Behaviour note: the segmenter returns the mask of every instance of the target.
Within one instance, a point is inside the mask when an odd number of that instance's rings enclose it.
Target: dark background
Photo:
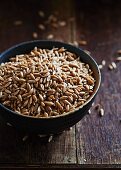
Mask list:
[[[1,52],[14,45],[21,42],[36,39],[32,36],[35,31],[38,35],[37,39],[47,39],[49,34],[53,34],[54,38],[53,39],[66,42],[72,42],[82,40],[87,40],[87,45],[79,47],[85,50],[89,50],[96,61],[100,64],[102,60],[106,60],[106,65],[102,70],[102,82],[100,90],[95,101],[95,105],[99,103],[101,104],[105,111],[105,115],[101,118],[98,112],[92,106],[91,114],[86,116],[77,124],[73,128],[57,136],[49,143],[47,142],[48,137],[42,139],[36,136],[30,136],[24,143],[22,139],[26,134],[19,133],[11,127],[7,126],[5,122],[0,118],[0,167],[14,167],[18,166],[22,167],[37,166],[41,165],[42,167],[47,166],[51,167],[54,166],[75,166],[85,164],[85,165],[92,164],[108,164],[113,167],[113,163],[116,166],[121,163],[121,106],[121,63],[117,63],[117,69],[110,71],[108,69],[108,64],[115,60],[117,50],[121,49],[121,1],[117,0],[100,0],[96,1],[84,0],[40,0],[27,0],[23,1],[11,0],[10,1],[2,0],[0,2],[0,52]],[[38,24],[44,23],[51,14],[56,14],[58,19],[66,21],[66,26],[60,27],[56,29],[49,25],[45,25],[46,29],[43,31],[38,28]],[[41,18],[38,14],[39,9],[45,12],[45,17]],[[14,25],[17,20],[22,21],[22,25]]]

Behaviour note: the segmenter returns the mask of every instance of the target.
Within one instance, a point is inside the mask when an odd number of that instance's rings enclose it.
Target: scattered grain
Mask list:
[[[79,45],[77,41],[74,41],[72,44],[77,47],[79,46]]]
[[[37,32],[33,32],[32,37],[33,35],[33,38],[37,39],[38,37],[38,36]]]
[[[45,13],[41,10],[39,12],[38,10],[38,15],[43,18],[45,17]]]
[[[53,139],[53,135],[50,135],[48,139],[49,144]]]
[[[53,34],[49,34],[47,37],[47,39],[53,39],[54,37],[54,35]]]
[[[14,21],[14,25],[17,26],[19,26],[23,24],[23,21],[19,20],[15,20],[17,21]]]
[[[12,123],[11,125],[8,121],[6,124],[8,124],[6,125],[12,127]]]
[[[102,66],[105,66],[106,65],[106,61],[104,60],[102,60]]]
[[[116,58],[116,61],[121,61],[121,56],[120,56]]]
[[[43,24],[39,24],[38,27],[40,30],[45,30],[45,26]]]
[[[92,106],[94,106],[94,102],[93,101]]]
[[[103,68],[103,65],[98,65],[98,68],[101,69]]]
[[[89,108],[88,114],[91,114],[91,110]]]
[[[108,66],[109,70],[113,70],[114,69],[112,65],[110,63]]]
[[[66,22],[64,21],[59,21],[59,26],[63,27],[66,26]]]
[[[113,67],[113,69],[116,69],[117,67],[115,62],[112,62],[111,64]]]
[[[104,109],[102,108],[100,109],[99,110],[99,114],[101,117],[104,116]]]
[[[22,140],[24,143],[28,138],[28,136],[27,135],[23,137]]]
[[[47,135],[38,134],[38,137],[42,138],[47,137]]]
[[[87,41],[83,40],[81,40],[77,42],[79,43],[77,44],[82,45],[87,45]]]

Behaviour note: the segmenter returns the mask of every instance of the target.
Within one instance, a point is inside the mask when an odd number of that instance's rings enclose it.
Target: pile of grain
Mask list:
[[[89,98],[93,92],[95,81],[93,77],[93,73],[88,64],[86,64],[80,61],[78,56],[70,52],[63,48],[41,49],[36,47],[28,54],[16,55],[16,57],[10,58],[10,62],[2,63],[0,66],[0,101],[2,104],[20,114],[37,117],[49,117],[54,116],[65,113],[71,111],[80,106],[84,104]]]

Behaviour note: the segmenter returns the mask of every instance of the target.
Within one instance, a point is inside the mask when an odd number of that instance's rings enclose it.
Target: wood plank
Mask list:
[[[106,60],[106,65],[102,71],[102,82],[100,90],[96,98],[95,103],[100,103],[103,107],[105,111],[104,117],[100,118],[99,114],[95,111],[94,107],[90,110],[92,111],[91,115],[88,115],[81,121],[76,125],[76,137],[77,145],[78,163],[81,164],[121,164],[121,137],[120,133],[121,129],[120,116],[120,106],[121,93],[119,93],[121,86],[121,79],[119,78],[121,74],[121,64],[118,64],[118,68],[113,71],[109,71],[107,67],[109,63],[114,60],[114,55],[117,49],[121,49],[121,33],[119,29],[121,25],[120,18],[120,10],[121,4],[120,2],[116,3],[113,1],[108,2],[100,1],[97,3],[93,3],[88,1],[84,2],[78,1],[75,8],[76,12],[76,31],[75,40],[85,40],[89,43],[86,47],[82,46],[83,49],[88,49],[92,54],[98,63],[100,64],[102,60]]]
[[[0,51],[6,49],[14,44],[33,39],[32,35],[33,31],[38,33],[38,39],[46,39],[48,34],[53,34],[55,40],[65,41],[67,42],[71,40],[71,25],[67,18],[72,17],[72,10],[71,1],[67,0],[62,5],[63,1],[59,0],[55,1],[53,0],[49,1],[45,0],[47,1],[28,0],[24,2],[24,6],[22,1],[18,1],[14,0],[11,4],[5,1],[1,3],[0,9],[5,9],[0,11],[0,34],[1,40]],[[52,142],[48,143],[48,138],[42,139],[36,136],[31,136],[23,143],[22,138],[27,134],[21,134],[12,129],[14,128],[8,127],[3,122],[0,126],[0,154],[0,163],[3,164],[15,163],[18,164],[22,163],[27,165],[41,163],[45,164],[52,163],[50,164],[56,163],[56,164],[60,163],[62,164],[66,163],[70,164],[72,163],[76,163],[75,128],[75,125],[71,131],[67,131],[58,136],[55,137]],[[65,20],[68,24],[64,27],[60,27],[57,29],[49,27],[51,26],[46,26],[46,30],[42,31],[38,29],[38,24],[42,23],[49,18],[47,17],[57,12],[59,20]],[[41,10],[45,12],[45,19],[38,16],[38,11]],[[14,22],[18,20],[22,20],[23,24],[19,26],[14,26]],[[9,8],[12,11],[9,15]]]
[[[88,44],[87,46],[81,46],[82,48],[90,51],[99,64],[105,58],[107,64],[102,71],[102,82],[100,91],[94,103],[99,103],[105,108],[105,117],[100,118],[97,112],[92,107],[92,114],[84,117],[77,125],[73,127],[71,131],[67,131],[57,136],[49,143],[47,142],[48,138],[41,139],[36,136],[30,136],[25,142],[21,141],[25,134],[19,133],[11,127],[6,126],[5,122],[0,118],[0,164],[5,166],[6,165],[13,167],[11,165],[20,166],[38,166],[42,163],[42,167],[51,166],[57,167],[62,163],[64,168],[69,163],[68,167],[74,167],[76,163],[78,163],[77,167],[90,164],[113,164],[121,164],[121,137],[120,133],[121,129],[121,125],[119,119],[121,119],[120,112],[120,104],[121,92],[120,94],[121,82],[120,78],[121,72],[121,66],[119,62],[118,67],[115,71],[108,71],[107,66],[114,58],[114,54],[116,50],[121,48],[121,36],[120,25],[121,27],[120,16],[121,2],[115,3],[115,1],[103,1],[93,2],[88,0],[84,1],[80,1],[68,0],[64,1],[60,0],[54,1],[55,0],[48,1],[26,0],[23,6],[23,2],[14,0],[10,3],[3,1],[0,6],[0,35],[1,39],[0,48],[0,52],[17,43],[33,39],[32,33],[37,31],[39,39],[46,39],[48,34],[53,34],[55,40],[65,41],[65,42],[77,40],[87,40]],[[38,24],[44,22],[50,14],[56,13],[59,12],[59,18],[67,21],[67,25],[64,27],[56,29],[46,26],[46,31],[40,31],[38,28]],[[43,19],[38,16],[38,11],[41,9],[46,12],[45,19]],[[13,22],[17,20],[23,20],[23,25],[14,27]],[[69,18],[75,16],[76,22],[74,20],[70,21]],[[9,12],[11,8],[11,12]]]
[[[102,169],[100,168],[105,169],[109,169],[113,168],[113,169],[117,168],[121,168],[121,165],[119,164],[112,165],[108,164],[99,164],[101,165],[97,164],[98,165],[94,164],[92,165],[80,164],[82,165],[78,164],[50,164],[42,165],[44,164],[40,165],[42,164],[30,165],[23,164],[19,165],[11,164],[11,166],[9,165],[1,166],[1,169],[21,169],[19,168],[24,169],[33,169],[31,170],[36,169],[41,169],[39,168],[44,169],[48,169],[46,170],[51,169],[55,169],[53,170],[58,169],[64,169],[62,170],[71,169],[71,170],[83,168],[85,169],[86,168],[91,169],[95,168],[96,169]]]
[[[48,138],[45,139],[47,140],[39,139],[33,139],[33,140],[30,144],[30,155],[29,153],[30,159],[30,164],[40,164],[38,163],[45,164],[62,164],[67,163],[69,164],[76,163],[76,155],[75,138],[75,129],[73,126],[73,129],[68,131],[63,132],[63,133],[56,136],[54,136],[53,140],[49,143],[47,142]]]
[[[16,131],[13,127],[6,125],[6,122],[0,118],[0,154],[1,152],[0,157],[0,166],[1,164],[14,163],[27,163],[29,160],[29,147],[26,142],[25,144],[22,140],[22,139],[24,135],[24,134],[16,132]]]
[[[17,2],[16,0],[15,0],[10,3],[6,2],[2,2],[0,6],[1,11],[0,12],[0,33],[1,41],[0,50],[1,52],[6,49],[16,44],[21,42],[30,40],[34,40],[33,35],[32,37],[33,32],[37,32],[38,36],[37,39],[47,39],[48,34],[53,34],[54,36],[54,40],[58,40],[67,42],[70,41],[70,23],[68,20],[71,14],[71,10],[70,7],[71,1],[67,0],[66,0],[63,5],[62,0],[52,1],[54,0],[48,1],[41,1],[41,2],[37,0],[33,1],[34,0],[27,0],[24,4],[24,6],[22,1]],[[49,25],[45,25],[46,29],[43,31],[38,28],[39,23],[40,24],[44,24],[48,17],[53,14],[56,15],[59,20],[60,21],[64,19],[67,23],[66,27],[53,28]],[[46,17],[42,18],[37,14],[40,10],[44,11]],[[22,25],[16,26],[15,27],[14,22],[19,20],[23,22],[23,24]],[[66,9],[65,13],[63,10],[62,5]],[[9,9],[11,9],[12,13],[9,13]]]

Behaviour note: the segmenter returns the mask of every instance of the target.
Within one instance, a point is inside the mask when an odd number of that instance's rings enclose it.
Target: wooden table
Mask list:
[[[121,1],[107,0],[92,1],[88,0],[83,1],[65,0],[66,1],[60,0],[45,0],[41,1],[37,0],[33,0],[17,1],[18,0],[6,1],[2,0],[0,4],[0,52],[18,43],[25,41],[34,39],[32,35],[34,31],[38,33],[38,39],[46,39],[49,34],[53,34],[54,38],[53,39],[66,42],[71,42],[81,40],[87,40],[87,46],[79,46],[83,49],[89,50],[96,61],[100,64],[102,60],[106,60],[106,65],[102,70],[102,81],[100,90],[96,98],[95,103],[96,104],[100,103],[105,111],[105,115],[101,118],[98,113],[92,106],[91,114],[87,115],[77,124],[70,130],[66,131],[59,135],[54,137],[52,141],[48,143],[48,138],[40,138],[36,136],[30,136],[24,143],[22,139],[26,134],[21,134],[11,127],[6,125],[6,124],[0,117],[0,167],[10,167],[8,168],[25,167],[69,167],[120,167],[121,161],[121,102],[121,63],[118,63],[116,69],[112,71],[108,71],[108,66],[115,58],[115,54],[118,49],[121,49]],[[65,20],[67,24],[63,27],[53,28],[47,25],[44,31],[38,29],[38,24],[43,23],[50,14],[56,14],[59,20]],[[45,12],[45,18],[40,17],[38,14],[39,9]],[[23,23],[14,23],[20,19]]]

